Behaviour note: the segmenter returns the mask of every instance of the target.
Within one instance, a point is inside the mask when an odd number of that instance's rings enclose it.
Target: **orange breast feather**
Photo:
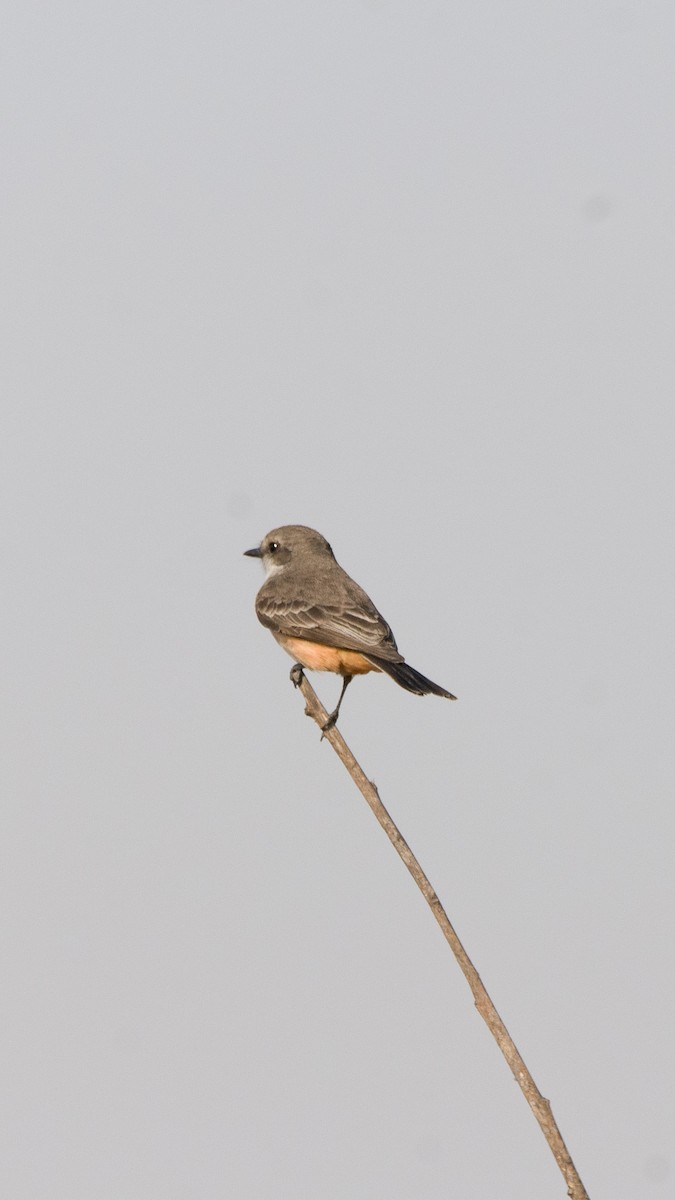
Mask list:
[[[329,647],[309,641],[280,634],[275,634],[276,639],[289,655],[308,669],[333,672],[342,675],[357,675],[379,670],[358,651]]]

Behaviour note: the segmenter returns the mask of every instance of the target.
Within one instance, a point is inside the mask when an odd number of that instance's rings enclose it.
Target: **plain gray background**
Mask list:
[[[341,728],[431,877],[560,1125],[593,1200],[672,1197],[675,1178],[673,967],[673,362],[675,235],[675,18],[672,3],[370,3],[77,4],[17,4],[3,16],[2,281],[3,707],[1,925],[2,1195],[17,1200],[181,1200],[228,1197],[340,1200],[538,1200],[565,1195],[563,1180],[418,892],[288,682],[289,661],[253,616],[261,569],[240,555],[280,522],[313,524],[386,615],[409,662],[459,695],[458,704],[412,697],[381,676],[353,683]],[[339,681],[314,675],[319,694],[332,705]]]

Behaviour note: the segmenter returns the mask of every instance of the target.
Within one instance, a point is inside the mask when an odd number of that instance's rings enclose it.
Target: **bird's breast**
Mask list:
[[[343,676],[362,674],[380,670],[358,651],[333,647],[278,633],[273,633],[276,639],[286,652],[304,667],[313,670],[334,672]]]

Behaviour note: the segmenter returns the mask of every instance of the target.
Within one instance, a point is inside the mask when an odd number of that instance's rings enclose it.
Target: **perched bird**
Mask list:
[[[300,524],[278,527],[268,533],[259,546],[243,553],[261,559],[267,576],[256,597],[256,611],[259,621],[270,630],[277,641],[301,667],[338,673],[344,679],[337,706],[323,727],[325,732],[335,725],[347,686],[355,675],[376,671],[385,672],[403,688],[417,695],[433,694],[453,700],[457,698],[408,665],[398,649],[391,629],[365,592],[339,565],[327,540],[317,531]]]

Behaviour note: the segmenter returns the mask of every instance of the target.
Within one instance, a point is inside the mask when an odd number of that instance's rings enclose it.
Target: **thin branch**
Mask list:
[[[590,1200],[571,1158],[554,1118],[549,1101],[542,1096],[462,944],[429,880],[380,799],[376,786],[367,778],[338,729],[334,727],[325,732],[325,736],[346,768],[424,896],[469,985],[478,1011],[488,1026],[537,1120],[566,1182],[568,1195],[573,1200]],[[322,728],[329,716],[303,673],[295,666],[290,674],[294,685],[300,688],[306,702],[305,712]]]

